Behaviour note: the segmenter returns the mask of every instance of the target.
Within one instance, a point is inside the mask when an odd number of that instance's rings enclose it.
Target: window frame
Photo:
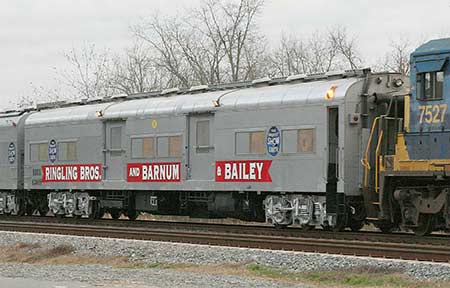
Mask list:
[[[183,133],[168,133],[166,134],[152,134],[136,135],[130,136],[130,158],[133,159],[174,159],[183,157],[183,152],[184,148],[183,144],[184,142]],[[145,138],[152,138],[154,147],[154,152],[152,157],[144,157],[143,145],[141,153],[142,157],[133,157],[133,140],[139,139],[142,140]],[[180,137],[180,144],[179,150],[180,154],[175,156],[171,154],[170,146],[170,142],[172,137]],[[167,146],[168,156],[159,156],[158,141],[159,138],[167,138]]]
[[[442,101],[444,98],[444,91],[445,75],[445,71],[432,71],[430,72],[417,73],[416,76],[416,83],[415,87],[416,91],[416,99],[420,101]],[[426,86],[426,75],[429,74],[431,79],[432,85],[431,89],[433,90],[432,92],[434,97],[438,94],[437,89],[438,77],[438,73],[442,73],[442,84],[440,94],[441,94],[440,98],[425,98],[426,92],[425,94]]]
[[[282,127],[280,132],[281,136],[281,144],[280,151],[282,155],[290,156],[291,155],[295,155],[299,156],[306,155],[316,155],[317,153],[318,144],[317,139],[317,127],[315,126],[311,126],[307,125],[309,126],[298,126]],[[299,131],[301,131],[302,130],[312,130],[313,132],[313,142],[312,151],[308,152],[303,152],[299,151],[299,139],[300,135]],[[284,132],[286,131],[296,131],[297,133],[296,132],[295,142],[297,147],[296,152],[286,152],[284,148],[284,143],[286,143],[285,139],[284,138]]]
[[[49,142],[47,141],[37,141],[35,142],[29,142],[29,159],[30,163],[37,163],[48,162],[49,160],[48,150],[49,146]],[[38,152],[40,151],[39,146],[41,145],[46,145],[46,158],[45,160],[41,160],[39,157],[40,153]],[[33,145],[38,145],[37,154],[36,160],[33,159],[32,147]]]
[[[57,157],[58,161],[69,162],[79,161],[78,147],[79,139],[63,139],[65,140],[57,141]],[[67,144],[70,143],[75,144],[75,159],[66,159],[64,160],[60,158],[61,156],[61,152],[60,145],[63,144]]]
[[[130,137],[130,158],[133,159],[153,159],[157,158],[157,135],[153,134],[146,134],[144,135],[134,135]],[[145,157],[144,152],[144,139],[147,139],[145,138],[149,138],[153,139],[153,156],[149,157]],[[142,145],[140,153],[141,157],[134,157],[133,152],[133,141],[135,140],[142,140]]]
[[[253,129],[248,129],[236,130],[234,131],[234,135],[235,149],[234,154],[238,156],[241,155],[265,155],[267,152],[266,145],[267,129],[255,128]],[[255,133],[262,133],[263,135],[263,151],[260,152],[262,153],[253,153],[252,150],[252,134]],[[239,151],[238,146],[238,134],[240,133],[247,133],[248,135],[248,141],[249,145],[248,149],[249,153],[241,152],[237,152]]]

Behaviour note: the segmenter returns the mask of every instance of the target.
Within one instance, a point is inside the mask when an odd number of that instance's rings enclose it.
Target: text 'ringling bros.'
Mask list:
[[[132,163],[128,164],[127,169],[127,181],[130,182],[181,182],[181,163],[177,162],[169,162],[167,163]]]
[[[56,165],[42,166],[42,183],[49,182],[102,182],[102,164],[71,164],[69,165]]]

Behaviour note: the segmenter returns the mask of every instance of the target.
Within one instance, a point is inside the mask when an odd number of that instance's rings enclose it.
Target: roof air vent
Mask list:
[[[339,76],[341,77],[345,75],[345,71],[329,71],[325,73],[325,76],[328,77],[335,77]]]
[[[176,94],[181,90],[177,87],[173,88],[165,89],[161,92],[161,95],[165,96],[169,96],[171,94]]]
[[[286,78],[286,82],[296,81],[303,80],[308,76],[305,74],[294,74],[296,75],[291,75]]]
[[[269,77],[263,77],[265,78],[256,79],[252,81],[252,85],[268,84],[272,79]]]
[[[192,86],[189,90],[189,92],[193,93],[200,92],[207,90],[208,90],[209,86],[207,85],[200,85],[196,86]]]

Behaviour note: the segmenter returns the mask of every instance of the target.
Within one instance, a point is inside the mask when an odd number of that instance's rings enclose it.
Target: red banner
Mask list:
[[[270,174],[270,167],[273,161],[269,160],[245,160],[241,161],[216,161],[216,182],[272,182]]]
[[[127,169],[127,181],[130,182],[181,182],[181,163],[177,162],[169,162],[167,163],[134,163],[128,164]]]
[[[42,166],[42,183],[51,182],[102,182],[102,164],[70,164],[68,165],[58,165]]]

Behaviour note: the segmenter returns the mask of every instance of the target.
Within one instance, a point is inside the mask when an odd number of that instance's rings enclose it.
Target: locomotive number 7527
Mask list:
[[[419,123],[423,123],[424,122],[428,124],[432,123],[436,124],[437,123],[442,123],[445,121],[445,117],[447,109],[447,104],[436,104],[434,105],[420,105],[419,108],[420,112],[420,116]]]

